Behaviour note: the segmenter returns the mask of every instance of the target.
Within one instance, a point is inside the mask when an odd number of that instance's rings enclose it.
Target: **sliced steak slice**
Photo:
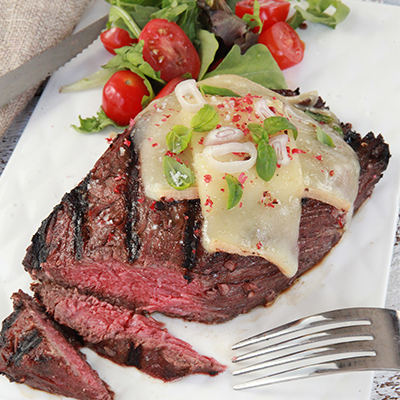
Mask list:
[[[51,284],[36,284],[32,286],[36,295],[56,321],[75,330],[83,339],[86,345],[101,355],[119,364],[127,366],[133,366],[154,377],[168,382],[190,374],[204,373],[214,376],[224,371],[225,367],[212,358],[200,355],[187,343],[174,337],[164,328],[162,324],[152,318],[137,314],[123,307],[112,306],[108,303],[100,301],[95,297],[82,295],[75,289],[67,289]]]
[[[20,290],[18,293],[13,294],[14,310],[12,314],[3,321],[0,339],[0,374],[4,375],[12,382],[24,383],[34,388],[51,393],[83,400],[111,400],[115,397],[108,386],[90,366],[85,360],[84,355],[77,350],[65,337],[60,327],[46,316],[43,308],[31,297]]]
[[[299,244],[299,271],[294,278],[286,278],[276,266],[259,257],[248,257],[220,252],[210,254],[203,248],[201,238],[202,218],[199,200],[176,201],[167,199],[155,202],[145,196],[140,175],[140,165],[130,130],[126,130],[111,145],[80,185],[67,194],[43,223],[33,238],[23,263],[33,278],[46,282],[54,282],[62,286],[78,288],[80,292],[139,312],[161,312],[167,315],[208,323],[219,323],[230,319],[255,307],[272,302],[279,293],[291,286],[299,276],[320,262],[342,236],[345,213],[325,203],[305,198],[302,203]],[[359,156],[361,165],[360,190],[356,202],[357,210],[369,196],[387,166],[390,154],[381,136],[368,135],[364,138],[348,129],[345,137]]]

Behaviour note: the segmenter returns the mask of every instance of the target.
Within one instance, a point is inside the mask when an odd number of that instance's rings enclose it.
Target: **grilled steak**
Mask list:
[[[262,258],[217,252],[210,254],[203,249],[201,237],[202,217],[199,200],[176,200],[166,199],[156,202],[146,197],[142,185],[138,154],[131,138],[131,130],[126,130],[111,145],[82,182],[62,199],[34,236],[23,263],[25,268],[34,279],[67,287],[77,288],[81,294],[91,295],[117,306],[123,306],[138,313],[159,312],[172,316],[208,323],[219,323],[228,320],[257,306],[271,303],[279,293],[291,286],[299,276],[320,262],[342,236],[346,214],[330,205],[307,198],[303,198],[299,243],[299,272],[292,278],[285,277],[277,267]],[[360,188],[355,205],[356,211],[371,193],[386,167],[390,156],[388,147],[381,136],[367,135],[364,139],[344,125],[346,139],[359,156],[361,167]]]
[[[5,375],[12,382],[24,383],[32,387],[56,394],[81,400],[112,400],[114,395],[85,360],[84,356],[66,339],[65,334],[60,327],[46,316],[42,307],[32,298],[21,291],[12,295],[14,305],[14,312],[4,320],[0,338],[0,373]]]
[[[122,365],[133,366],[154,377],[167,381],[171,381],[189,374],[202,373],[214,375],[225,370],[215,359],[202,356],[195,352],[189,344],[172,336],[161,324],[152,318],[141,315],[122,307],[112,306],[108,303],[100,301],[94,297],[79,294],[76,289],[68,289],[52,284],[37,284],[32,286],[36,295],[56,321],[73,329],[84,339],[85,344],[102,356],[106,357]]]

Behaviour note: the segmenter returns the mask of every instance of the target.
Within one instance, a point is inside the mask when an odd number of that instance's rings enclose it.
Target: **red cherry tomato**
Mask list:
[[[303,58],[305,46],[304,42],[299,37],[296,31],[289,25],[285,22],[278,22],[271,27],[266,31],[261,33],[259,37],[259,42],[267,46],[278,65],[283,70],[301,62]]]
[[[144,96],[149,96],[149,92],[144,82],[144,79],[129,70],[115,72],[105,85],[103,89],[102,102],[102,108],[107,116],[121,126],[128,125],[131,119],[133,118],[143,109],[142,104],[142,100]]]
[[[166,84],[157,95],[155,98],[155,99],[159,99],[164,97],[172,93],[177,85],[181,82],[185,80],[185,78],[181,77],[176,77]]]
[[[193,79],[197,79],[200,69],[200,60],[197,51],[185,33],[176,23],[168,21],[164,19],[153,19],[148,22],[140,34],[139,40],[144,40],[143,55],[144,60],[149,63],[154,70],[159,71],[161,78],[168,82],[177,77],[180,77],[189,72]]]
[[[285,21],[288,15],[290,8],[290,3],[285,0],[259,0],[260,6],[260,18],[263,23],[263,32],[265,31],[277,22],[281,21]],[[254,15],[254,0],[240,0],[236,5],[235,10],[235,14],[241,18],[246,14]],[[258,32],[258,28],[254,30]]]
[[[118,27],[114,27],[110,29],[105,31],[100,34],[100,38],[105,48],[109,52],[114,55],[116,54],[114,50],[138,42],[138,40],[130,37],[129,33],[125,30]]]

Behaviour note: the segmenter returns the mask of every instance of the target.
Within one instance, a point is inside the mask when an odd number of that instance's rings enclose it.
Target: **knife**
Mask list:
[[[48,77],[55,71],[69,61],[92,43],[97,38],[108,22],[108,15],[105,16],[54,46],[34,57],[20,66],[0,77],[0,108],[32,87],[40,83]]]

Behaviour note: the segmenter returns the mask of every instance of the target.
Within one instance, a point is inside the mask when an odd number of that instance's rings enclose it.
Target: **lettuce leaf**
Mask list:
[[[283,74],[267,47],[261,44],[256,44],[248,49],[246,53],[242,55],[239,46],[234,45],[227,55],[218,67],[211,72],[206,74],[203,78],[208,78],[214,76],[224,74],[232,74],[241,76],[270,89],[283,89],[288,88]]]

